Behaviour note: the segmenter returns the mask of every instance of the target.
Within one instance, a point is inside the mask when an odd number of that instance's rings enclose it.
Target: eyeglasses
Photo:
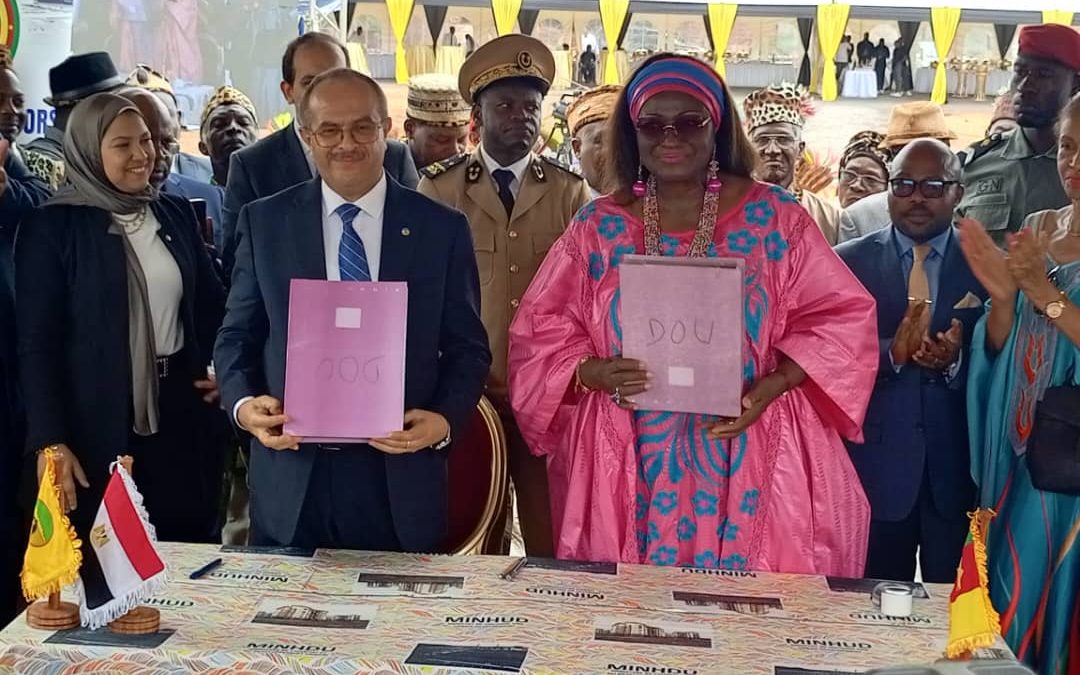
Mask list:
[[[799,143],[798,139],[788,136],[773,136],[761,135],[751,138],[752,143],[759,152],[764,152],[770,149],[774,144],[780,151],[789,151],[796,150]]]
[[[649,120],[639,121],[636,125],[637,132],[652,140],[662,140],[666,138],[669,132],[677,138],[692,134],[705,128],[710,121],[709,117],[703,118],[679,118],[672,123],[665,125],[658,121]]]
[[[911,197],[917,188],[922,196],[928,199],[937,199],[943,196],[948,186],[960,183],[959,182],[939,179],[926,179],[918,181],[911,179],[891,179],[890,183],[892,193],[898,197]]]
[[[316,131],[308,130],[314,139],[316,145],[324,149],[331,149],[341,144],[345,136],[345,129],[340,126],[331,126],[320,126]],[[354,143],[362,145],[370,144],[377,139],[380,128],[378,121],[372,120],[359,120],[349,128],[350,135]]]
[[[847,170],[842,170],[839,175],[841,182],[848,185],[854,185],[857,181],[866,187],[880,191],[885,188],[886,182],[874,176],[867,174],[862,174]]]

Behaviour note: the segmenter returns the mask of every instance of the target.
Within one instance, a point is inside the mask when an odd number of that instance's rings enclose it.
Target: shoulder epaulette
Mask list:
[[[1000,133],[996,133],[969,147],[967,151],[963,153],[963,166],[968,166],[981,157],[999,147],[1006,142],[1006,136]]]
[[[465,153],[462,153],[446,159],[432,164],[425,167],[420,170],[421,175],[430,179],[433,179],[454,167],[463,163],[468,159],[469,155]]]
[[[549,165],[571,174],[580,178],[582,175],[569,166],[553,158],[546,155],[539,155],[540,159]]]

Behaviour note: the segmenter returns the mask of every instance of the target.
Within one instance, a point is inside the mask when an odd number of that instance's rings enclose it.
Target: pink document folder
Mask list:
[[[632,397],[639,409],[736,417],[741,415],[743,327],[743,260],[734,259],[639,256],[625,256],[619,268],[623,357],[642,360],[653,377],[651,390]]]
[[[309,442],[356,442],[384,436],[403,427],[406,330],[408,292],[406,282],[348,282],[293,279],[290,288],[289,316],[284,406],[288,421],[284,430]]]

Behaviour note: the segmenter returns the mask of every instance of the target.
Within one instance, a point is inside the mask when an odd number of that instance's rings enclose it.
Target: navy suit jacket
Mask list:
[[[201,182],[180,174],[170,173],[167,178],[162,188],[163,192],[189,200],[196,199],[202,199],[206,201],[207,209],[207,215],[212,221],[215,249],[220,252],[223,243],[222,232],[222,221],[224,192],[221,187],[213,184]],[[198,232],[202,233],[202,223]]]
[[[300,141],[291,124],[232,155],[225,194],[222,224],[222,245],[218,248],[226,277],[231,278],[239,213],[244,206],[258,199],[268,197],[312,178],[310,169]],[[410,151],[404,143],[389,140],[383,164],[388,176],[407,188],[415,189],[419,181],[418,173]]]
[[[408,285],[405,397],[405,409],[419,408],[440,413],[450,422],[452,436],[459,438],[480,399],[492,358],[479,310],[480,297],[478,271],[466,217],[388,179],[379,274],[380,281],[405,281]],[[326,279],[323,237],[321,180],[313,179],[268,198],[255,201],[241,210],[237,230],[236,258],[226,316],[215,347],[215,364],[226,410],[233,410],[240,398],[268,394],[283,401],[290,283],[292,279]],[[437,551],[444,544],[447,512],[447,451],[429,449],[406,455],[386,455],[386,477],[357,476],[357,481],[386,480],[396,534],[405,551]],[[323,489],[309,484],[316,447],[304,444],[298,452],[269,450],[252,439],[250,481],[253,508],[261,527],[279,541],[292,541],[307,489]]]
[[[937,294],[930,325],[931,334],[947,330],[954,318],[963,322],[963,345],[961,366],[956,377],[947,383],[943,374],[909,363],[896,374],[889,358],[893,338],[907,308],[907,282],[890,227],[841,244],[835,250],[877,301],[880,362],[877,380],[864,423],[864,444],[848,443],[849,453],[862,481],[875,520],[894,522],[906,518],[916,504],[924,475],[928,477],[934,503],[941,515],[955,515],[973,507],[975,495],[970,469],[965,396],[970,339],[976,322],[984,313],[982,305],[961,309],[955,307],[971,294],[984,302],[987,296],[965,260],[954,228],[940,271]]]

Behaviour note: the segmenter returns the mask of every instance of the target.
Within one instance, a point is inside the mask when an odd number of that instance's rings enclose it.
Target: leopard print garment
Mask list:
[[[24,162],[31,173],[45,181],[55,193],[64,180],[65,174],[65,166],[63,162],[43,153],[38,152],[31,149],[23,149],[22,154]]]

